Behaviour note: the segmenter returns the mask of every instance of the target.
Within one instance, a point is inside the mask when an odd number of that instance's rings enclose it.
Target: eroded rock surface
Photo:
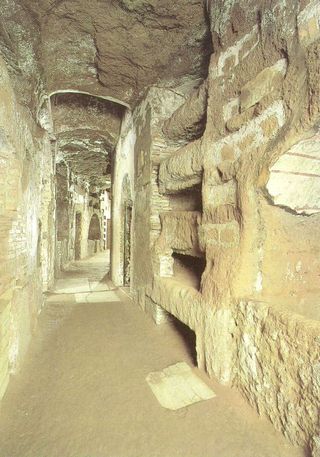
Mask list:
[[[150,85],[163,82],[168,85],[174,86],[188,78],[195,80],[205,75],[207,58],[211,49],[204,12],[204,6],[201,0],[194,1],[182,0],[174,2],[167,0],[160,2],[153,0],[129,1],[119,1],[109,0],[105,2],[94,0],[89,3],[83,0],[73,0],[52,2],[48,0],[35,1],[28,0],[28,6],[36,13],[41,29],[42,43],[41,47],[42,63],[45,69],[49,92],[71,89],[85,91],[98,95],[110,96],[132,106]]]

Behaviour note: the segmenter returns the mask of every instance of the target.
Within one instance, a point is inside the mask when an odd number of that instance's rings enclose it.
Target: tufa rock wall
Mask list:
[[[0,153],[2,186],[0,194],[0,209],[1,229],[0,233],[1,253],[0,316],[0,398],[4,394],[10,374],[17,371],[37,323],[37,318],[43,303],[42,292],[47,290],[53,283],[54,228],[55,218],[54,183],[54,171],[55,145],[48,132],[40,127],[31,116],[29,110],[19,104],[4,61],[0,59],[0,97],[2,101],[0,112]]]
[[[264,415],[295,444],[316,443],[319,429],[320,392],[318,378],[320,318],[319,303],[319,218],[318,183],[320,98],[319,93],[320,12],[318,2],[278,1],[269,2],[225,1],[208,2],[213,48],[206,82],[201,89],[192,92],[188,98],[170,95],[162,89],[153,88],[134,112],[131,129],[135,132],[134,150],[136,165],[134,192],[133,278],[136,302],[158,322],[165,322],[171,313],[195,331],[199,366],[223,383],[236,385],[255,408]],[[200,258],[205,260],[205,271],[198,268]],[[121,146],[116,153],[121,156]]]

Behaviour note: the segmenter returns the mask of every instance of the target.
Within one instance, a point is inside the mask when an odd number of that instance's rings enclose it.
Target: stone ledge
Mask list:
[[[202,306],[202,296],[200,292],[191,287],[183,286],[176,280],[169,278],[165,278],[155,277],[153,283],[152,289],[147,290],[147,294],[153,301],[186,325],[188,325],[193,331],[201,321],[203,313]]]
[[[179,141],[184,140],[190,141],[202,136],[205,126],[207,102],[207,81],[204,81],[200,87],[192,92],[182,106],[178,108],[164,124],[163,131],[166,137],[171,140]]]
[[[202,144],[201,140],[197,140],[180,149],[171,157],[161,162],[159,170],[159,188],[161,193],[174,193],[184,189],[190,188],[201,183],[202,177],[202,167],[203,157]]]

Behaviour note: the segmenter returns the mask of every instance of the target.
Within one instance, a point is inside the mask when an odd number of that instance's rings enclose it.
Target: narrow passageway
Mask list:
[[[194,457],[301,457],[301,450],[293,447],[265,420],[258,417],[238,393],[209,380],[204,373],[194,367],[195,372],[217,393],[215,398],[175,411],[166,410],[159,405],[145,380],[149,372],[159,370],[182,360],[193,366],[192,351],[185,336],[180,333],[179,326],[168,323],[158,327],[120,290],[115,288],[106,275],[107,253],[100,253],[91,258],[75,262],[56,284],[56,293],[48,296],[47,304],[40,316],[39,325],[20,373],[12,379],[0,409],[0,457],[173,457],[177,456]]]

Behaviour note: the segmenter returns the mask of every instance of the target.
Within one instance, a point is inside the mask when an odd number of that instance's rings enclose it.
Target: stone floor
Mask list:
[[[194,367],[195,372],[215,391],[216,397],[176,411],[170,411],[160,406],[145,380],[149,372],[160,370],[181,360],[192,365],[194,349],[187,338],[188,332],[174,322],[157,327],[137,308],[123,292],[114,288],[107,276],[107,257],[103,252],[92,258],[74,263],[64,277],[57,281],[56,293],[49,296],[25,363],[20,373],[12,379],[0,411],[0,457],[257,457],[303,457],[302,450],[293,447],[264,419],[258,417],[236,391],[220,386]]]

